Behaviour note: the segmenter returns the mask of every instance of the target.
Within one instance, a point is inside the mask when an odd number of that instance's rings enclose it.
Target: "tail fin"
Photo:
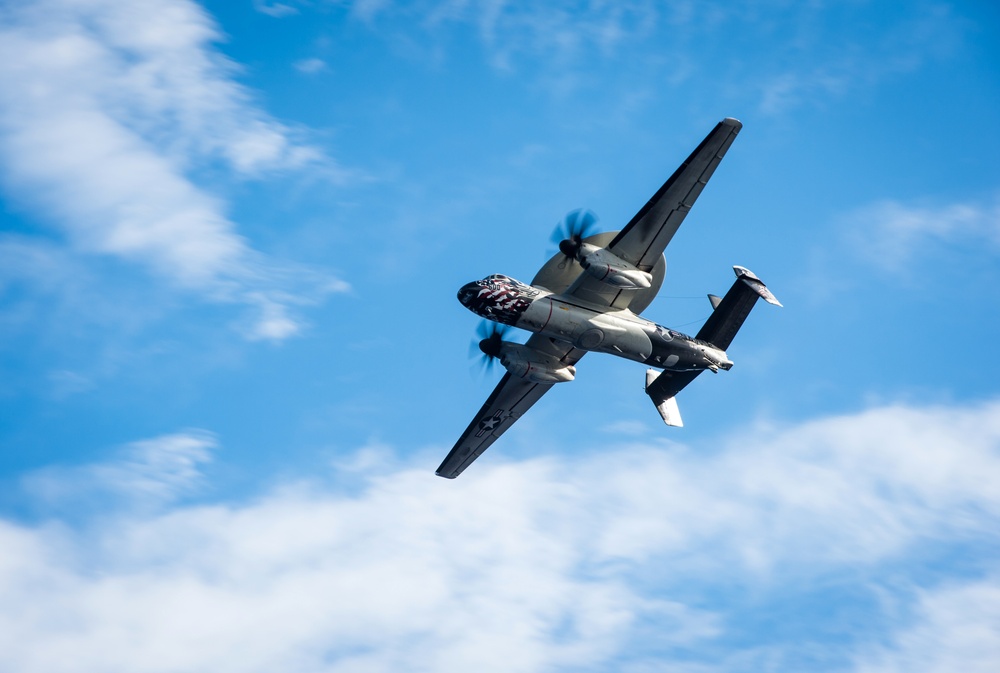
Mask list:
[[[645,390],[652,400],[665,424],[674,427],[683,427],[683,421],[675,397],[677,391],[671,389],[677,386],[675,382],[670,380],[669,374],[658,386],[656,382],[662,374],[654,369],[648,369],[646,373],[646,383]],[[675,385],[663,385],[672,383]],[[680,386],[686,385],[687,381]]]
[[[667,370],[658,373],[655,369],[648,369],[646,373],[646,382],[645,391],[656,407],[658,412],[667,426],[682,427],[683,423],[675,398],[677,394],[700,374],[702,370],[689,370],[676,372]]]
[[[696,336],[696,338],[710,343],[723,350],[727,349],[758,299],[762,298],[770,304],[781,306],[781,304],[756,275],[744,267],[734,266],[737,280],[720,302],[711,301],[716,308]]]

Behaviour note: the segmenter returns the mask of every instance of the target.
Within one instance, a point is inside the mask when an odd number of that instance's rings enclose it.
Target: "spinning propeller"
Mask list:
[[[477,335],[481,338],[478,342],[478,348],[481,353],[480,362],[485,369],[490,370],[494,365],[495,360],[499,357],[503,341],[502,337],[509,328],[505,325],[483,320],[477,327]],[[474,340],[470,347],[470,356],[474,356],[476,343]]]
[[[569,212],[557,226],[552,235],[551,239],[553,243],[557,243],[561,253],[566,257],[566,261],[575,260],[583,239],[589,236],[597,220],[597,216],[591,211],[587,209],[579,209]]]

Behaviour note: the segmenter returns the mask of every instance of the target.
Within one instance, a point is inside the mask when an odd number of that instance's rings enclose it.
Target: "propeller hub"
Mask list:
[[[564,239],[559,244],[559,250],[567,257],[575,259],[579,250],[581,245],[581,241],[577,239]]]
[[[583,209],[578,209],[567,214],[556,228],[550,240],[558,245],[560,252],[568,259],[577,259],[584,240],[591,234],[593,227],[597,221],[596,215],[591,211]]]
[[[486,355],[493,358],[499,357],[501,348],[502,340],[499,334],[494,334],[489,337],[482,339],[479,343],[480,350]]]

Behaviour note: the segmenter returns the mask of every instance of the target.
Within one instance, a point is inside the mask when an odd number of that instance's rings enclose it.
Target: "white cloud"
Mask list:
[[[296,70],[305,74],[313,74],[327,70],[327,64],[320,58],[313,57],[300,60],[293,64]]]
[[[299,10],[290,4],[269,0],[253,0],[253,4],[255,9],[260,12],[276,18],[281,18],[293,15],[298,14]]]
[[[211,450],[218,446],[214,436],[204,431],[188,431],[136,442],[127,446],[121,459],[111,462],[73,467],[53,467],[28,474],[23,481],[26,490],[48,506],[60,507],[87,499],[109,495],[127,500],[130,506],[159,506],[191,493],[201,484],[202,476],[199,466],[211,460]]]
[[[297,278],[290,286],[274,286],[270,262],[252,249],[226,214],[225,204],[191,180],[190,171],[213,162],[223,162],[238,175],[254,177],[269,171],[297,168],[324,161],[316,150],[297,142],[292,131],[257,108],[250,92],[231,78],[236,67],[213,48],[222,37],[203,9],[189,1],[46,0],[4,8],[0,37],[0,176],[8,196],[60,227],[77,250],[119,257],[141,263],[179,286],[203,292],[212,300],[245,303],[269,311],[281,290],[317,298],[323,294]],[[282,339],[296,330],[256,330]]]
[[[900,271],[929,245],[939,246],[955,242],[983,243],[987,248],[1000,249],[1000,203],[989,204],[973,202],[948,204],[939,206],[908,204],[892,200],[884,200],[856,210],[844,217],[854,249],[863,257],[874,264],[891,271]]]
[[[850,23],[851,40],[842,39],[844,17],[838,15],[844,7],[819,3],[807,3],[785,12],[776,12],[771,8],[767,17],[755,17],[758,27],[767,27],[780,46],[774,52],[782,54],[780,70],[753,79],[760,88],[759,110],[766,115],[781,114],[805,104],[843,96],[849,92],[877,86],[887,79],[916,71],[927,62],[947,57],[961,42],[968,24],[947,5],[914,6],[914,11],[859,18]],[[780,36],[773,33],[775,24],[781,24]],[[860,14],[869,10],[862,6],[853,10]]]
[[[738,92],[755,102],[762,114],[773,115],[878,85],[888,79],[913,72],[929,61],[947,57],[961,44],[969,23],[948,5],[921,5],[897,11],[873,13],[866,4],[849,5],[822,3],[684,1],[667,3],[644,0],[581,3],[573,0],[554,0],[543,3],[515,3],[502,0],[340,0],[334,4],[347,7],[354,17],[378,29],[404,32],[410,54],[414,35],[422,32],[435,42],[428,55],[435,60],[450,46],[441,34],[452,28],[477,34],[489,62],[499,71],[523,70],[548,76],[547,86],[561,96],[587,86],[594,79],[584,61],[595,55],[610,60],[627,54],[639,44],[644,51],[627,59],[629,71],[642,74],[641,79],[677,87],[694,78],[706,78],[728,93]],[[705,55],[719,51],[721,46],[754,56],[718,66]],[[646,96],[638,83],[630,82],[633,91]],[[846,24],[853,39],[842,39]],[[763,43],[769,46],[765,55],[759,53]]]
[[[857,666],[858,673],[948,673],[959,671],[966,673],[992,673],[1000,663],[1000,582],[992,580],[974,581],[929,591],[922,592],[916,608],[916,623],[895,635],[891,646],[881,648],[867,655]]]
[[[347,5],[352,15],[365,23],[375,25],[381,20],[401,18],[406,31],[418,30],[436,33],[442,28],[460,26],[463,31],[470,28],[477,33],[493,66],[501,70],[511,70],[514,66],[514,61],[524,56],[544,56],[546,61],[553,60],[566,63],[595,48],[606,55],[630,40],[645,38],[654,33],[659,14],[673,15],[674,8],[663,8],[649,0],[624,0],[613,3],[590,3],[583,6],[572,1],[522,4],[493,0],[470,2],[463,0],[433,0],[417,2],[399,2],[392,0],[353,0],[342,4]]]
[[[756,427],[713,447],[601,447],[598,453],[507,462],[499,445],[454,482],[432,476],[432,466],[371,468],[374,448],[358,460],[370,476],[362,489],[331,493],[315,484],[282,485],[254,502],[175,507],[164,512],[107,512],[78,534],[62,526],[0,523],[0,669],[31,673],[200,670],[227,671],[432,671],[663,670],[719,670],[718,662],[746,659],[758,647],[724,639],[729,629],[754,621],[753,611],[770,595],[814,591],[818,583],[879,583],[883,566],[893,570],[880,589],[892,592],[909,557],[940,546],[996,539],[1000,509],[1000,401],[968,407],[890,407],[782,427]],[[954,634],[941,661],[957,662],[995,651],[995,587],[984,594],[973,585],[952,595],[928,593],[917,609],[930,627]],[[901,670],[921,652],[917,627],[887,611],[849,648],[871,653],[871,642],[887,634],[896,646],[868,656],[877,671]],[[111,471],[114,481],[144,491],[148,467],[163,460],[129,460],[143,467]],[[795,630],[795,642],[766,643],[768,648],[846,648],[844,641],[802,643],[812,635],[807,627]],[[189,475],[198,458],[180,459],[153,473]],[[755,595],[754,605],[711,598],[741,587]],[[988,626],[968,632],[959,608],[971,605],[970,619],[984,618]],[[977,566],[996,569],[995,559],[982,558]]]

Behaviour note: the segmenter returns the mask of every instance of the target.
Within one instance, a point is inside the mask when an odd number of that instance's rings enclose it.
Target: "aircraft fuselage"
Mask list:
[[[459,301],[471,311],[487,319],[541,334],[553,339],[570,343],[581,350],[603,352],[671,371],[686,371],[699,369],[728,370],[733,365],[724,351],[710,344],[645,319],[627,310],[611,310],[589,305],[574,298],[549,292],[545,289],[528,285],[507,276],[496,274],[464,285],[458,292]]]

